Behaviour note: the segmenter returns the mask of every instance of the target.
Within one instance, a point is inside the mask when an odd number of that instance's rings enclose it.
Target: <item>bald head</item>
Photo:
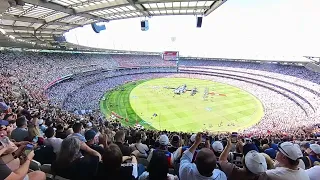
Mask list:
[[[202,148],[197,154],[195,162],[197,168],[200,174],[207,177],[213,176],[212,175],[213,170],[216,168],[216,157],[213,152],[210,149],[206,148]]]

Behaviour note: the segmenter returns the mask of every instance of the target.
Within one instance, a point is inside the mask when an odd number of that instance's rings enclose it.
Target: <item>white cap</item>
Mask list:
[[[159,139],[159,143],[162,145],[168,145],[169,141],[169,139],[167,135],[163,134],[164,135],[161,135]]]
[[[279,151],[287,157],[293,160],[296,160],[302,157],[302,154],[300,149],[292,143],[290,142],[285,142],[281,143],[278,147]]]
[[[87,125],[88,127],[92,127],[92,123],[90,122],[88,122]]]
[[[193,134],[190,138],[191,143],[192,142],[195,142],[196,136],[196,134]]]
[[[38,121],[38,125],[45,123],[44,122],[44,120],[43,119],[39,119]]]
[[[221,153],[222,152],[224,148],[223,149],[223,145],[220,141],[216,141],[212,143],[212,149],[216,152]]]
[[[245,157],[245,164],[249,171],[250,170],[252,173],[257,174],[262,173],[266,171],[267,169],[267,165],[265,157],[261,154],[254,150],[252,150],[248,152]]]
[[[320,154],[320,145],[316,144],[310,144],[310,149],[316,154]]]

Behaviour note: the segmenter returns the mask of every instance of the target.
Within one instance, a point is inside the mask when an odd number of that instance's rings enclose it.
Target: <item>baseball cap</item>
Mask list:
[[[192,142],[195,142],[196,136],[196,134],[193,134],[190,138],[191,143]]]
[[[290,142],[282,142],[284,143],[280,143],[278,147],[279,151],[287,157],[293,160],[296,160],[302,157],[302,155],[301,150],[292,143]]]
[[[89,130],[85,132],[85,139],[88,141],[93,140],[95,138],[96,134],[97,133],[93,130]]]
[[[275,159],[276,155],[276,150],[272,148],[269,148],[265,150],[264,153],[265,153],[271,157],[273,159]]]
[[[261,154],[254,150],[250,150],[245,156],[245,164],[248,170],[250,170],[252,173],[257,174],[265,172],[267,169],[267,165],[265,157]]]
[[[310,144],[310,149],[316,154],[320,154],[320,145],[316,144]]]
[[[5,102],[0,102],[0,109],[3,111],[9,110],[7,109],[9,108]]]
[[[256,145],[254,144],[245,144],[243,147],[243,154],[246,155],[249,151],[254,150],[258,152],[259,151]]]
[[[86,127],[92,127],[92,123],[90,122],[89,121],[86,125],[88,126]]]
[[[159,143],[162,145],[168,145],[169,141],[169,139],[167,135],[163,134],[164,135],[161,135],[159,139]]]
[[[9,122],[5,120],[0,120],[0,125],[8,126],[9,124]]]
[[[216,152],[221,153],[222,152],[224,148],[223,149],[223,145],[220,141],[216,141],[212,143],[212,149]]]

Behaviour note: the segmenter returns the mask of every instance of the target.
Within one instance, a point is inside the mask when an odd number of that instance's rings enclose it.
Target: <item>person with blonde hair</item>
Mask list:
[[[31,124],[33,125],[29,125],[28,128],[28,136],[25,140],[29,141],[30,142],[38,143],[38,145],[43,145],[44,143],[44,139],[41,135],[40,130],[38,126]]]

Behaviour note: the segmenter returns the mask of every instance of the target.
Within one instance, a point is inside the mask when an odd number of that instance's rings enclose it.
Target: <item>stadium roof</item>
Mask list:
[[[59,36],[71,29],[96,22],[107,22],[115,20],[138,17],[147,17],[167,15],[191,15],[206,16],[223,4],[226,0],[22,0],[25,4],[22,6],[18,6],[10,7],[0,15],[0,30],[5,37],[9,37],[13,41],[27,42],[32,45],[39,45],[46,46],[50,43],[54,42],[53,35]],[[3,42],[2,38],[0,38],[1,45]]]

